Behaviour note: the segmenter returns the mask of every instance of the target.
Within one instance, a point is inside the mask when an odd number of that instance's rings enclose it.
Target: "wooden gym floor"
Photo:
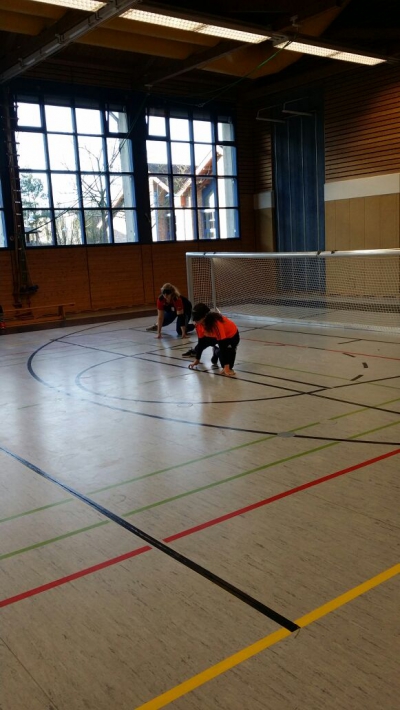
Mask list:
[[[153,710],[167,706],[180,710],[395,710],[399,696],[399,609],[400,333],[273,324],[241,317],[236,379],[225,378],[210,368],[210,349],[204,353],[201,371],[191,371],[181,355],[193,341],[176,340],[172,326],[160,341],[144,330],[149,318],[8,335],[0,337],[0,462],[1,600],[0,604],[1,710]]]

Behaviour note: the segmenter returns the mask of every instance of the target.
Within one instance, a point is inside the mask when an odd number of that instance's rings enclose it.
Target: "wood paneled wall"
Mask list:
[[[254,146],[254,168],[255,174],[254,183],[255,193],[273,190],[272,163],[272,148],[271,125],[266,122],[256,121],[254,113],[253,118],[253,127],[252,127]]]
[[[364,67],[330,80],[325,83],[325,166],[327,182],[349,178],[399,172],[400,162],[400,67],[385,64],[374,67]]]
[[[89,247],[48,248],[27,250],[27,258],[32,283],[40,287],[30,302],[32,306],[75,302],[75,312],[86,312],[143,305],[154,305],[161,286],[167,281],[174,283],[185,293],[187,288],[185,255],[187,251],[249,251],[254,247],[245,247],[245,240],[222,241],[218,242],[203,242],[167,243],[148,245],[116,245]],[[0,250],[0,303],[4,309],[13,307],[12,267],[12,251]]]
[[[332,250],[387,249],[400,247],[400,194],[389,194],[332,201],[325,203],[326,231],[326,250]]]

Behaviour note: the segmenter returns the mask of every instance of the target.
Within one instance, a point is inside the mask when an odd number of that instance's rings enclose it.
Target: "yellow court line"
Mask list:
[[[158,710],[162,708],[206,683],[291,635],[294,632],[281,628],[202,672],[196,675],[146,703],[136,708],[136,710]],[[368,591],[400,573],[400,563],[399,563],[321,606],[298,619],[295,623],[303,628],[323,617]]]

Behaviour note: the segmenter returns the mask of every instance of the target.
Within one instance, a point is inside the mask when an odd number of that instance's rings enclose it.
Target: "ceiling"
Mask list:
[[[94,72],[103,71],[115,76],[117,85],[119,76],[128,77],[131,88],[168,92],[173,87],[195,85],[202,90],[235,87],[236,91],[267,86],[292,71],[296,73],[345,63],[319,57],[312,57],[274,47],[271,41],[252,44],[114,16],[82,35],[72,43],[67,43],[48,58],[40,58],[33,74],[37,77],[41,70],[47,77],[50,69],[86,67]],[[328,42],[341,48],[395,58],[400,56],[400,0],[386,0],[382,2],[358,0],[221,0],[174,0],[174,2],[141,2],[131,6],[145,10],[266,34],[271,33],[295,37],[318,38],[319,43]],[[16,74],[32,73],[32,69],[20,69],[20,60],[31,56],[56,37],[67,33],[91,15],[87,12],[68,8],[42,0],[6,0],[0,0],[0,75],[13,67]]]

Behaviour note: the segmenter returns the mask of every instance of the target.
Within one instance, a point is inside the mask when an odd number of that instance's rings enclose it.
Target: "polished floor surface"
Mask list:
[[[149,318],[0,336],[0,590],[0,709],[7,710],[154,710],[168,706],[176,710],[393,710],[398,707],[400,642],[400,334],[343,328],[284,325],[241,316],[235,379],[210,366],[211,350],[204,352],[202,365],[192,372],[182,355],[195,340],[178,340],[171,326],[160,340],[146,330]]]

